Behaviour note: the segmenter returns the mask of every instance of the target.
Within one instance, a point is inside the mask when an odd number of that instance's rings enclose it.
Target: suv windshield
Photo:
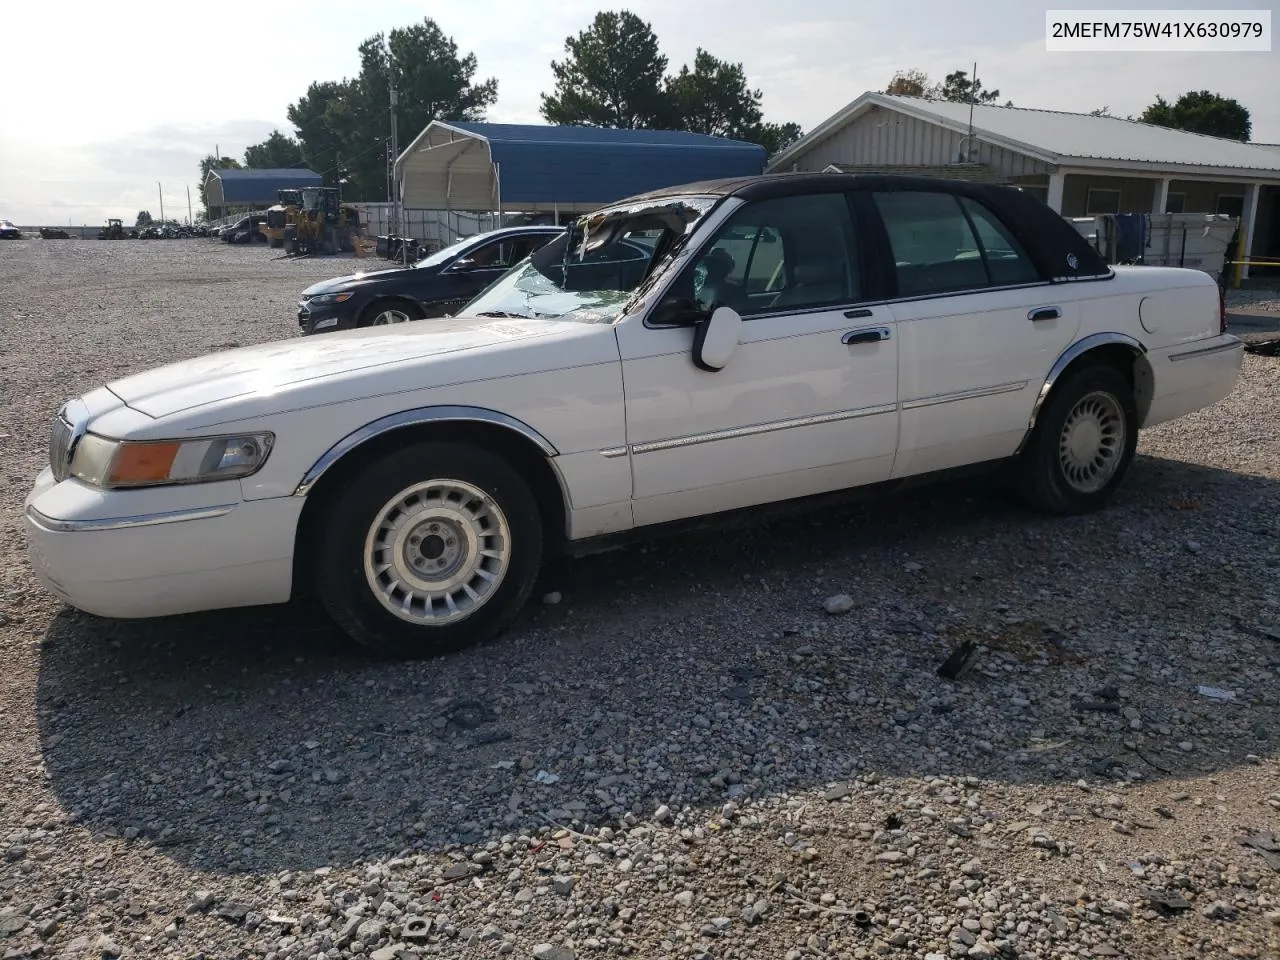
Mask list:
[[[534,252],[532,256],[500,277],[455,315],[464,316],[548,317],[587,322],[612,323],[640,285],[650,276],[655,265],[671,254],[720,198],[704,196],[670,198],[603,210],[578,220],[562,235]]]

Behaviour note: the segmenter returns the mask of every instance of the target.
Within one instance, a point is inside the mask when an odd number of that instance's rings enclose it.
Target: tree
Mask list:
[[[1186,92],[1172,105],[1158,95],[1155,103],[1149,106],[1139,118],[1142,122],[1196,133],[1248,142],[1251,135],[1251,120],[1249,110],[1234,99],[1224,97],[1206,90]]]
[[[941,99],[941,86],[932,81],[925,72],[915,68],[900,70],[895,73],[886,89],[886,93],[892,95],[919,97],[933,99]]]
[[[202,213],[207,216],[208,206],[206,191],[206,182],[211,169],[240,169],[240,164],[234,158],[226,157],[216,157],[212,155],[208,155],[200,161],[200,179],[198,189]]]
[[[803,134],[802,128],[794,122],[782,123],[763,123],[749,136],[743,138],[749,141],[760,144],[766,148],[769,156],[773,156],[801,138]]]
[[[153,224],[154,220],[149,211],[145,210],[141,210],[137,215],[135,223],[136,227],[141,228],[149,226]]]
[[[999,90],[984,90],[980,79],[969,79],[967,71],[958,70],[946,75],[940,90],[941,99],[968,103],[991,104],[999,98]],[[1005,106],[1011,106],[1013,102],[1007,101]]]
[[[699,47],[696,52],[693,69],[686,64],[677,75],[666,78],[667,111],[677,129],[762,144],[771,156],[801,137],[801,128],[794,123],[782,124],[764,123],[761,105],[762,91],[749,88],[742,64],[720,60]]]
[[[740,139],[754,131],[762,122],[761,91],[749,89],[742,64],[719,60],[700,47],[696,51],[693,70],[685,64],[678,75],[667,78],[665,85],[669,114],[678,128],[708,135]]]
[[[245,153],[244,166],[248,168],[265,169],[292,168],[304,166],[301,148],[296,140],[285,136],[276,129],[265,141],[248,147]]]
[[[566,60],[550,64],[557,83],[552,94],[541,94],[541,113],[548,122],[558,124],[582,124],[630,129],[659,127],[671,118],[668,99],[665,94],[664,77],[668,62],[650,25],[631,12],[600,11],[589,28],[565,39]]]
[[[1101,117],[1113,117],[1109,110],[1109,105],[1105,105],[1088,112],[1090,116]]]
[[[692,65],[683,65],[675,75],[665,76],[668,62],[650,25],[628,10],[599,12],[587,29],[565,39],[566,60],[551,64],[557,82],[553,93],[542,95],[542,115],[548,122],[632,129],[676,129],[762,144],[772,154],[800,138],[802,129],[794,123],[765,123],[761,106],[762,92],[749,86],[743,63],[719,59],[699,46]]]
[[[474,81],[478,64],[474,54],[459,55],[457,44],[429,17],[422,22],[369,37],[359,46],[360,70],[355,78],[312,83],[305,94],[288,108],[288,118],[295,127],[303,161],[326,177],[327,182],[349,181],[343,193],[349,199],[381,199],[386,196],[390,124],[390,87],[394,81],[398,96],[396,118],[403,145],[413,138],[432,120],[480,120],[497,98],[497,80]]]

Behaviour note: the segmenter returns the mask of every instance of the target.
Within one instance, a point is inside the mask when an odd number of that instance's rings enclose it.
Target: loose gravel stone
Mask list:
[[[1280,681],[1280,359],[1248,354],[1237,392],[1213,408],[1142,432],[1133,474],[1105,512],[1042,518],[1010,505],[985,480],[740,529],[678,537],[568,565],[561,586],[573,613],[536,602],[500,641],[436,661],[388,664],[355,654],[321,615],[288,605],[125,623],[71,613],[33,581],[24,551],[22,501],[44,459],[49,418],[64,397],[169,359],[295,335],[296,293],[315,280],[366,267],[343,258],[276,259],[274,251],[204,242],[29,241],[0,249],[0,298],[11,335],[0,368],[0,656],[0,916],[1,950],[83,960],[104,937],[121,956],[352,960],[402,956],[848,958],[1271,956],[1280,919],[1280,875],[1269,861],[1280,797],[1274,728]],[[953,682],[935,669],[962,642],[974,644],[973,668]],[[1195,694],[1200,686],[1236,691],[1230,703]]]

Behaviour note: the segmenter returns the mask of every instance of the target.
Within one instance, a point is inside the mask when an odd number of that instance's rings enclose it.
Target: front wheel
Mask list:
[[[427,657],[455,651],[494,637],[510,624],[531,593],[542,560],[543,534],[538,504],[528,485],[508,462],[485,450],[460,443],[421,442],[392,452],[370,463],[344,487],[340,508],[316,518],[322,524],[315,563],[318,592],[328,613],[353,639],[376,652],[407,657]]]
[[[421,315],[419,310],[412,304],[406,301],[397,299],[376,302],[366,309],[359,326],[377,326],[404,323],[420,319]]]
[[[1131,465],[1137,446],[1138,417],[1131,387],[1123,375],[1112,367],[1096,366],[1077,371],[1055,389],[1042,412],[1030,442],[1019,465],[1019,488],[1025,500],[1039,509],[1062,514],[1080,513],[1101,507],[1121,484]]]

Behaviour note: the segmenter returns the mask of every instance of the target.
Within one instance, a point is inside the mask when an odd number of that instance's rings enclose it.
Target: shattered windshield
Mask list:
[[[563,235],[546,244],[494,282],[458,312],[457,316],[541,317],[602,323],[613,323],[636,290],[660,262],[667,257],[720,198],[711,195],[662,199],[625,207],[610,208],[579,219]]]

